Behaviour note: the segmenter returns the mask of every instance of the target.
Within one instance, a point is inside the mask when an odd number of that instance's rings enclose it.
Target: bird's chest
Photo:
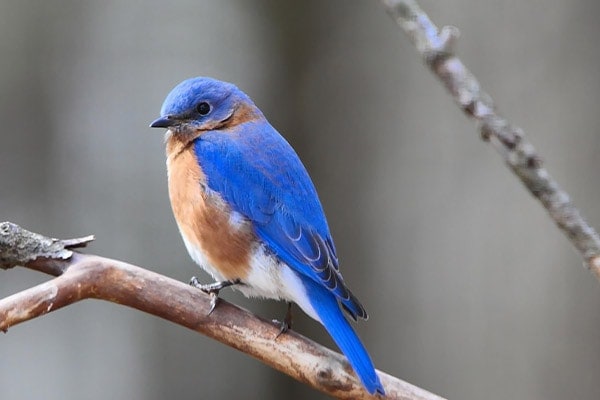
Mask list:
[[[250,261],[256,242],[256,238],[250,222],[238,213],[232,210],[218,194],[207,189],[205,176],[195,155],[193,145],[189,145],[181,150],[167,144],[167,161],[169,196],[174,215],[190,256],[202,267],[217,279],[244,279],[248,276]]]

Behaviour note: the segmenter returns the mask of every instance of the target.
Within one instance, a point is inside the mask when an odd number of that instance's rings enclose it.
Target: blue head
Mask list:
[[[152,123],[150,127],[169,128],[174,134],[187,134],[218,129],[232,126],[262,115],[247,95],[232,84],[207,77],[198,77],[188,79],[180,83],[168,94],[161,108],[160,117]]]

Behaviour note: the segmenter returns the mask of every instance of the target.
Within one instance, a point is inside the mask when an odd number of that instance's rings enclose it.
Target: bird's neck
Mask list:
[[[166,146],[166,150],[167,160],[176,158],[184,151],[188,148],[193,145],[193,142],[204,132],[200,131],[183,134],[177,134],[170,130],[166,134],[165,138]]]
[[[243,102],[238,104],[234,111],[231,115],[231,117],[223,121],[219,127],[219,129],[225,131],[233,129],[242,124],[255,121],[260,119],[264,117],[260,110],[252,103]]]

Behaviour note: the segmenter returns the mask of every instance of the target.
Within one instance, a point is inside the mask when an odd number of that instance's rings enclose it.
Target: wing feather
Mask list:
[[[293,149],[266,121],[243,124],[226,132],[212,131],[201,136],[195,143],[195,150],[210,189],[217,192],[237,211],[253,222],[257,234],[269,250],[297,272],[325,287],[335,294],[352,317],[366,318],[367,314],[358,300],[346,286],[340,273],[335,247],[320,203],[312,181]]]

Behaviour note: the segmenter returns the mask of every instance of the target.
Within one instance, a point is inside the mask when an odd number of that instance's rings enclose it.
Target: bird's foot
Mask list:
[[[194,275],[190,280],[189,284],[194,287],[201,290],[206,293],[210,296],[210,308],[208,314],[209,315],[213,312],[217,304],[219,299],[218,295],[221,289],[241,283],[240,279],[229,280],[223,281],[214,282],[209,284],[204,284],[200,283],[198,279]]]
[[[292,304],[291,302],[287,302],[287,310],[283,320],[281,321],[273,320],[273,322],[281,324],[280,325],[280,330],[278,334],[276,335],[275,339],[276,339],[283,334],[289,331],[292,327]]]

